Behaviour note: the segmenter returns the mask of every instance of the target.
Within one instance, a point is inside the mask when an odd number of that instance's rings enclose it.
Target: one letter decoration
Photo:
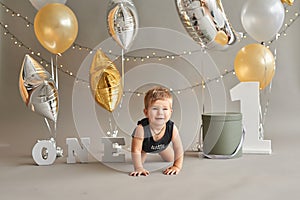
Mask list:
[[[68,147],[68,152],[67,163],[76,163],[76,157],[78,157],[78,159],[81,163],[85,163],[88,162],[88,152],[87,148],[89,147],[90,143],[90,138],[80,138],[82,145],[83,143],[82,148],[77,139],[78,138],[67,138],[66,141],[66,143]]]
[[[104,154],[102,157],[102,162],[125,162],[125,154],[121,154],[119,153],[121,149],[121,145],[125,145],[125,138],[121,137],[104,137],[103,136],[102,141],[104,144]]]
[[[39,140],[34,146],[32,150],[32,156],[37,165],[49,165],[53,164],[57,156],[56,145],[55,141],[49,140]]]
[[[245,135],[245,139],[243,145],[243,153],[264,154],[271,154],[272,150],[271,149],[271,140],[264,140],[259,138],[259,107],[260,103],[259,92],[259,82],[241,82],[230,90],[230,93],[232,101],[240,100],[241,114],[242,112],[243,117],[242,121],[245,129],[246,134]]]

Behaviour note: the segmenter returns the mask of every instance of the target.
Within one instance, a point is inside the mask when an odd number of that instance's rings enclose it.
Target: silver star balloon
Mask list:
[[[22,99],[28,108],[46,118],[55,122],[57,121],[58,109],[59,108],[58,103],[58,91],[56,87],[55,83],[50,74],[36,61],[31,57],[29,55],[25,55],[22,66],[19,78],[19,88]]]
[[[137,33],[138,27],[138,17],[136,9],[132,1],[130,0],[111,0],[108,6],[107,15],[107,22],[109,33],[118,44],[125,50],[129,48],[133,41]]]

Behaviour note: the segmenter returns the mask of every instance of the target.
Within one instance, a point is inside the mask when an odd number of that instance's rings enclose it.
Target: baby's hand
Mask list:
[[[176,166],[172,166],[170,167],[163,171],[165,172],[162,172],[166,175],[176,175],[180,172],[180,168],[179,168]]]
[[[149,171],[148,171],[144,169],[140,169],[135,171],[130,173],[129,175],[132,176],[138,176],[142,175],[147,176],[150,174]]]

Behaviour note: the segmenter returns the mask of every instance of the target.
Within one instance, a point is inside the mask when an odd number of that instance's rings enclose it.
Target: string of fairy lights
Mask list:
[[[9,25],[1,21],[0,20],[0,25],[4,31],[3,34],[9,38],[16,47],[23,48],[31,54],[38,58],[40,64],[46,67],[50,66],[51,64],[48,60],[43,57],[41,53],[33,49],[28,45],[24,43],[21,39],[9,30]],[[124,61],[134,61],[132,62],[138,61],[143,62],[150,59],[155,59],[158,61],[165,59],[173,59],[180,58],[187,55],[191,55],[204,50],[202,49],[192,51],[186,50],[179,54],[175,54],[161,55],[155,52],[148,55],[139,56],[124,54]],[[186,88],[176,89],[172,89],[172,92],[180,93],[185,90],[195,89],[193,88],[200,87],[205,88],[207,84],[214,81],[218,82],[224,77],[230,74],[235,74],[234,69],[229,70],[225,69],[223,73],[216,77],[212,78],[208,78],[204,82],[204,80],[191,86]],[[292,25],[299,17],[299,13],[300,12],[296,11],[293,16],[287,19],[280,32],[271,40],[263,44],[269,49],[272,44],[283,36],[287,36],[287,31]],[[25,28],[30,28],[35,25],[29,20],[27,16],[23,16],[21,13],[16,11],[8,6],[2,2],[0,2],[1,8],[12,17],[16,17],[21,19],[25,24]],[[76,74],[69,70],[63,64],[58,65],[58,70],[74,78],[76,82],[83,82],[89,86],[88,81],[76,76]],[[91,48],[80,44],[74,43],[71,48],[74,50],[83,51],[92,54],[94,50]],[[108,55],[115,56],[116,59],[120,58],[121,55],[115,54],[110,50],[106,51],[108,52],[103,52]],[[123,91],[126,93],[134,93],[138,95],[144,94],[142,92],[138,92],[128,90],[130,91]],[[247,38],[247,33],[242,33],[241,39]],[[285,12],[288,13],[289,9],[285,6]]]

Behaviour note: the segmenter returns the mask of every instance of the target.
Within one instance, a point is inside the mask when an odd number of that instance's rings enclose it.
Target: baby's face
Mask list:
[[[144,112],[146,116],[149,120],[149,123],[151,123],[158,126],[160,125],[164,125],[170,118],[172,113],[172,101],[171,99],[168,99],[164,100],[157,100],[146,109],[145,108]]]

